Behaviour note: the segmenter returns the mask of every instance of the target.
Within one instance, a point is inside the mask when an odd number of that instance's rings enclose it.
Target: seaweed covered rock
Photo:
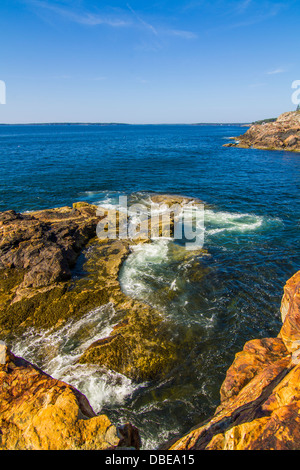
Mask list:
[[[116,325],[109,337],[94,342],[84,353],[79,360],[80,363],[91,363],[103,365],[124,375],[138,382],[142,381],[157,380],[167,375],[171,368],[177,364],[179,359],[179,351],[173,339],[174,329],[170,323],[164,320],[162,316],[157,312],[149,307],[136,302],[132,307],[131,311],[126,317],[124,321]]]
[[[110,304],[115,312],[114,321],[116,326],[108,337],[95,342],[81,355],[80,363],[93,363],[121,373],[137,381],[160,379],[167,374],[178,363],[180,351],[176,341],[175,326],[156,310],[147,305],[128,297],[122,292],[119,280],[119,272],[123,262],[131,252],[131,246],[146,241],[138,239],[98,238],[96,234],[99,221],[108,213],[108,220],[115,218],[115,212],[81,202],[69,207],[38,211],[27,214],[20,214],[10,211],[0,213],[0,338],[8,342],[12,346],[17,339],[27,328],[59,330],[68,320],[81,318],[96,308]],[[180,196],[153,195],[154,203],[166,206],[177,204],[181,207],[193,200]],[[159,232],[164,232],[164,224],[158,221]],[[185,256],[193,257],[192,252],[185,252]]]
[[[24,270],[24,277],[20,287],[44,287],[56,282],[64,281],[71,278],[71,269],[74,265],[79,253],[89,240],[95,236],[95,229],[97,221],[96,213],[92,206],[84,205],[77,209],[76,203],[73,208],[65,207],[56,209],[40,211],[29,214],[17,214],[13,211],[0,213],[0,228],[1,232],[0,243],[0,269],[9,269]]]
[[[78,310],[82,311],[96,305],[100,298],[108,298],[102,290],[92,293],[85,287],[79,287],[77,294],[73,295],[72,270],[81,252],[96,235],[96,226],[99,219],[96,215],[96,207],[83,203],[67,207],[22,214],[18,214],[13,211],[1,212],[0,217],[0,315],[1,337],[5,337],[11,332],[16,333],[18,328],[30,325],[45,327],[53,326],[59,319],[68,317]]]

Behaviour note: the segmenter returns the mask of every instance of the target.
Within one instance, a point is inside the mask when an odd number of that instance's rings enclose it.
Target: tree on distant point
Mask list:
[[[296,111],[300,111],[300,104],[298,104]]]

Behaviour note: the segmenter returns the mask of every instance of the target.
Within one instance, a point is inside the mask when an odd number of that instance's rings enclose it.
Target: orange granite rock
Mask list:
[[[112,424],[106,415],[96,415],[92,409],[86,397],[73,387],[63,382],[54,379],[33,365],[21,358],[16,357],[1,344],[1,357],[5,359],[0,366],[0,450],[109,450],[119,448],[139,448],[140,442],[138,431],[130,423],[118,428]]]
[[[279,335],[285,344],[285,345],[289,351],[295,353],[300,347],[300,271],[298,271],[292,278],[288,280],[284,288],[284,293],[281,304],[281,312],[283,325]]]
[[[268,338],[260,340],[253,340],[246,343],[242,352],[239,352],[236,356],[233,364],[228,370],[220,391],[222,405],[225,402],[238,394],[256,375],[264,370],[269,365],[285,358],[287,351],[283,342],[283,341],[278,338]]]
[[[249,341],[241,352],[237,354],[233,363],[228,371],[220,392],[221,402],[214,415],[210,420],[197,426],[184,436],[180,438],[168,447],[173,450],[300,450],[300,366],[299,362],[300,342],[300,319],[299,315],[300,295],[300,270],[286,284],[282,300],[281,309],[283,325],[277,338],[269,338]]]

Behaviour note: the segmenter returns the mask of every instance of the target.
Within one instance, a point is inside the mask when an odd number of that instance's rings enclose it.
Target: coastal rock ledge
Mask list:
[[[252,340],[246,343],[242,352],[237,353],[233,363],[228,370],[220,391],[220,405],[211,419],[195,427],[184,436],[164,445],[160,449],[177,450],[300,450],[300,270],[285,285],[281,305],[282,327],[277,337]],[[13,449],[34,449],[45,450],[68,449],[104,450],[122,448],[140,449],[139,432],[134,426],[128,423],[118,428],[112,424],[106,415],[96,415],[85,396],[73,387],[46,374],[34,365],[12,354],[2,342],[0,346],[0,450]]]
[[[121,290],[118,275],[123,261],[129,254],[133,240],[114,240],[102,241],[96,238],[96,226],[99,219],[95,207],[83,202],[76,202],[73,206],[24,214],[7,211],[0,214],[0,450],[84,450],[103,450],[125,448],[140,449],[139,431],[131,423],[116,427],[105,414],[96,415],[85,396],[71,385],[51,377],[36,366],[12,353],[14,344],[27,328],[50,329],[60,335],[60,328],[72,319],[81,318],[96,307],[110,304],[115,310],[115,326],[108,337],[94,342],[83,353],[78,362],[98,364],[123,374],[137,382],[164,378],[189,347],[188,341],[179,353],[173,338],[174,324],[163,319],[159,312],[149,306],[128,297]],[[247,342],[228,370],[220,391],[220,404],[212,418],[198,425],[184,436],[163,445],[164,449],[179,450],[296,450],[300,449],[300,270],[285,285],[281,306],[282,326],[277,338],[256,339]],[[83,274],[77,278],[72,278],[72,270],[84,250]],[[201,275],[201,264],[196,268]]]
[[[253,148],[267,150],[280,150],[300,152],[300,114],[299,110],[294,112],[287,112],[280,115],[276,121],[253,125],[248,129],[246,133],[234,138],[234,141],[224,145],[226,147]]]
[[[221,402],[214,415],[210,420],[197,426],[184,436],[166,446],[172,450],[300,450],[300,270],[285,284],[281,307],[281,313],[283,324],[277,338],[254,339],[246,343],[242,352],[237,353],[233,363],[228,370],[220,392]]]

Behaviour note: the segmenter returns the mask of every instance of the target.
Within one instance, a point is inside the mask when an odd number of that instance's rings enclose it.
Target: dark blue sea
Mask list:
[[[193,260],[178,255],[171,241],[161,240],[135,248],[120,271],[121,287],[127,294],[155,306],[191,338],[191,346],[185,362],[177,367],[167,379],[156,383],[136,384],[115,372],[74,364],[79,351],[66,346],[66,336],[70,342],[87,320],[92,326],[90,341],[109,333],[113,315],[110,305],[89,313],[89,317],[71,325],[58,336],[47,332],[30,332],[17,342],[14,352],[41,366],[52,375],[73,384],[85,393],[96,411],[108,413],[114,422],[132,421],[141,430],[144,448],[153,448],[165,441],[185,432],[211,415],[219,403],[219,390],[229,365],[248,340],[276,336],[281,328],[280,305],[284,284],[300,267],[300,246],[299,227],[300,153],[222,147],[230,137],[242,134],[248,129],[238,125],[27,125],[23,126],[0,126],[0,210],[28,211],[69,205],[78,200],[110,206],[116,205],[120,194],[144,201],[149,193],[177,194],[200,199],[205,203],[205,230],[204,245],[207,255]],[[55,345],[53,358],[41,353],[45,344]]]

